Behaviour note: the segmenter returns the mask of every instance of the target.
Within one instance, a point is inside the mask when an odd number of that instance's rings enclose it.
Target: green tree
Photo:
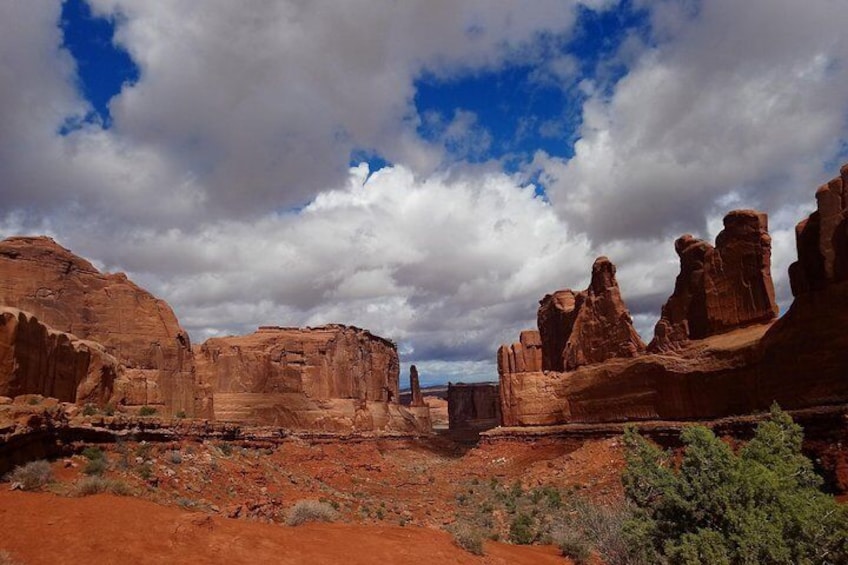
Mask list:
[[[626,430],[627,466],[623,478],[626,495],[635,507],[634,515],[625,525],[625,532],[642,560],[649,563],[690,564],[811,564],[848,563],[848,510],[820,491],[821,480],[814,471],[812,462],[801,453],[802,429],[775,405],[768,419],[758,426],[753,439],[737,453],[705,427],[692,425],[681,435],[685,446],[680,463],[675,465],[672,456],[644,439],[633,429]]]

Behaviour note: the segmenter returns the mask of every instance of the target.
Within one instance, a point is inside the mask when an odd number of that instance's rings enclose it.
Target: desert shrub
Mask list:
[[[627,537],[642,560],[649,563],[690,564],[700,563],[731,564],[848,563],[848,508],[839,506],[834,499],[820,491],[821,479],[815,474],[811,461],[801,454],[802,429],[775,405],[769,419],[759,424],[752,440],[736,453],[704,426],[686,428],[682,435],[685,446],[679,466],[675,466],[670,454],[662,451],[630,429],[626,432],[627,466],[623,478],[626,494],[637,510],[624,526]]]
[[[8,474],[6,478],[11,482],[18,485],[23,490],[31,491],[36,490],[49,483],[53,480],[53,473],[49,462],[42,460],[30,462],[24,465],[16,467],[13,471]]]
[[[178,419],[183,419],[187,417],[186,412],[181,410],[176,413],[175,416]]]
[[[552,536],[553,541],[559,545],[564,553],[580,563],[582,548],[589,552],[593,551],[599,555],[607,565],[637,565],[644,563],[631,551],[624,527],[631,515],[632,509],[630,505],[620,502],[610,502],[598,503],[582,497],[575,497],[565,502],[567,511],[562,522]],[[567,548],[574,553],[565,553]]]
[[[338,514],[332,506],[326,503],[314,500],[300,500],[290,510],[286,522],[288,526],[297,526],[307,522],[331,522],[337,519]]]
[[[27,400],[28,405],[32,406],[39,405],[41,402],[40,398],[36,397],[31,397]]]
[[[512,521],[510,525],[510,531],[509,535],[511,543],[522,545],[527,545],[533,543],[536,539],[532,519],[529,515],[521,513],[517,515]]]
[[[183,460],[181,454],[178,450],[174,450],[167,453],[167,460],[174,464],[181,464]]]
[[[156,408],[151,406],[145,405],[140,408],[138,414],[143,417],[155,415],[157,412]]]
[[[107,416],[112,416],[115,414],[115,410],[116,410],[114,405],[110,403],[107,403],[103,409],[103,413]]]
[[[146,481],[151,479],[153,476],[153,468],[151,464],[147,462],[143,462],[138,468],[138,473],[141,478]]]
[[[583,534],[575,530],[569,530],[558,540],[558,544],[563,556],[567,557],[572,559],[576,565],[588,565],[591,555],[591,545]]]
[[[542,543],[551,543],[554,539],[552,534],[567,510],[561,492],[553,486],[544,486],[533,489],[524,489],[519,481],[506,486],[494,478],[488,481],[472,481],[462,487],[456,495],[456,520],[482,532],[484,538],[495,539],[506,539],[516,544]]]
[[[91,404],[86,404],[83,409],[83,415],[88,416],[95,415],[98,411],[96,406]]]
[[[107,469],[108,463],[105,454],[102,449],[95,447],[87,447],[82,453],[87,460],[85,467],[83,468],[83,472],[87,475],[100,475]]]
[[[483,547],[484,535],[480,530],[473,527],[468,524],[461,523],[456,525],[451,531],[455,543],[463,549],[475,555],[484,555]]]
[[[219,443],[217,446],[218,450],[225,456],[230,456],[233,452],[233,448],[231,444],[227,443]]]
[[[101,476],[95,475],[82,478],[75,485],[72,494],[79,497],[92,495],[102,493],[109,493],[122,496],[128,496],[132,494],[130,487],[124,482],[115,480],[107,479]]]
[[[87,459],[91,461],[92,460],[104,459],[105,455],[104,451],[98,447],[91,446],[86,448],[82,451],[82,455]]]

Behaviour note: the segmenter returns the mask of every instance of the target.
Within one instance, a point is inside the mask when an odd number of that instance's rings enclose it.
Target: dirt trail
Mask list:
[[[304,564],[440,563],[535,564],[569,564],[553,547],[516,546],[486,541],[484,557],[476,557],[455,546],[449,534],[429,528],[351,524],[310,524],[294,528],[189,512],[134,498],[99,495],[82,498],[66,498],[48,494],[13,492],[0,490],[0,549],[7,551],[18,562],[29,565],[62,563],[69,564],[176,564],[249,563]]]

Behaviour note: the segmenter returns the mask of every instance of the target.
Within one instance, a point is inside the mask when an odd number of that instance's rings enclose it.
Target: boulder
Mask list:
[[[209,383],[214,397],[215,419],[280,426],[295,429],[341,432],[374,430],[429,431],[427,405],[406,408],[399,405],[399,364],[396,347],[392,342],[361,329],[342,325],[327,325],[310,328],[266,326],[249,335],[208,339],[196,352],[197,370],[203,381]]]
[[[673,293],[662,309],[661,317],[655,328],[655,336],[648,348],[653,352],[670,351],[683,347],[688,340],[697,340],[755,323],[768,323],[776,317],[778,312],[770,270],[771,242],[766,214],[750,210],[737,210],[725,215],[723,229],[716,238],[716,246],[687,234],[675,241],[675,249],[680,258],[680,272],[676,280]]]
[[[0,304],[30,312],[43,322],[58,331],[72,334],[81,339],[99,343],[127,369],[115,384],[115,391],[126,405],[156,404],[166,416],[181,412],[189,416],[205,417],[211,415],[211,401],[203,384],[196,380],[189,336],[180,326],[174,313],[168,304],[136,285],[122,273],[104,274],[87,261],[77,256],[47,237],[13,237],[0,241]]]

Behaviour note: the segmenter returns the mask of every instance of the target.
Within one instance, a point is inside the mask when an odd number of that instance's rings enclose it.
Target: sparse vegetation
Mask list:
[[[13,471],[8,474],[6,478],[14,485],[23,490],[29,491],[36,490],[50,483],[53,479],[53,473],[50,464],[44,460],[39,460],[30,462],[24,465],[16,467]]]
[[[528,544],[553,541],[553,533],[563,520],[567,512],[560,491],[550,486],[525,490],[518,481],[507,487],[494,478],[485,482],[478,481],[472,482],[456,495],[457,511],[457,522],[480,532],[482,537],[492,539],[507,539],[514,544]]]
[[[145,405],[140,408],[138,413],[140,417],[154,416],[157,412],[156,408],[151,406]]]
[[[87,416],[91,416],[97,414],[98,411],[96,406],[91,404],[86,404],[83,409],[83,415]]]
[[[483,543],[485,535],[481,531],[466,523],[459,523],[452,530],[453,539],[458,546],[475,555],[484,555]]]
[[[138,468],[138,474],[143,480],[148,481],[153,477],[153,469],[151,464],[147,462],[143,462]]]
[[[511,521],[510,528],[509,538],[512,543],[520,545],[527,545],[537,541],[538,533],[534,527],[533,519],[527,514],[520,513]]]
[[[128,496],[132,494],[131,488],[124,482],[115,480],[107,479],[101,476],[95,475],[82,478],[75,485],[71,495],[80,497],[103,493],[109,493],[122,496]]]
[[[576,497],[568,503],[568,511],[559,527],[553,534],[553,539],[565,555],[571,558],[579,565],[589,562],[589,557],[593,551],[602,556],[605,563],[609,565],[638,565],[642,563],[632,552],[625,534],[624,524],[631,516],[632,508],[627,504],[619,502],[596,503],[581,497]]]
[[[178,465],[182,463],[183,459],[181,454],[179,450],[168,451],[167,460],[173,464]]]
[[[563,555],[573,560],[576,565],[588,565],[591,555],[591,547],[585,536],[574,530],[567,530],[558,541],[558,545]]]
[[[88,460],[83,470],[86,475],[101,475],[108,468],[108,463],[104,451],[98,447],[87,447],[82,454]]]
[[[285,523],[289,526],[297,526],[307,522],[331,522],[337,519],[338,514],[332,506],[326,503],[315,500],[300,500],[290,509]]]
[[[176,413],[175,416],[178,419],[183,419],[187,417],[186,412],[181,410]]]

